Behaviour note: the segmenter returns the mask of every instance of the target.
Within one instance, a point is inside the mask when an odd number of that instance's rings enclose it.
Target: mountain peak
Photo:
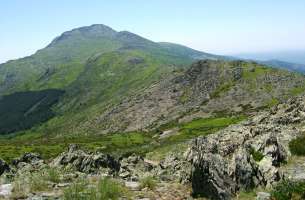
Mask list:
[[[59,43],[60,42],[72,37],[83,37],[90,38],[109,37],[114,37],[117,32],[115,30],[108,26],[101,24],[93,24],[93,25],[76,28],[69,31],[67,31],[63,33],[59,36],[54,39],[48,47],[53,46]]]

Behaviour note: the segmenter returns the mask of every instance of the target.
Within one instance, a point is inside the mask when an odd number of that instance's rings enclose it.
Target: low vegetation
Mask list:
[[[299,137],[290,141],[289,146],[290,150],[293,155],[301,156],[305,156],[305,135],[303,135]]]
[[[257,151],[253,148],[251,148],[250,151],[250,153],[255,161],[257,162],[261,161],[264,157],[264,156],[261,152]]]
[[[151,190],[154,190],[156,188],[157,184],[156,180],[152,177],[150,176],[149,176],[142,178],[140,181],[140,187],[143,188],[147,188]]]
[[[273,199],[278,200],[300,200],[305,199],[305,182],[294,182],[290,181],[286,180],[288,181],[283,181],[280,183],[273,189],[272,194]]]
[[[128,197],[129,195],[126,189],[119,183],[118,182],[108,178],[103,178],[97,183],[99,184],[93,184],[88,181],[89,180],[80,179],[74,183],[64,191],[64,200],[82,200],[86,199],[95,200],[107,199],[116,200],[123,196]]]
[[[202,119],[196,119],[190,122],[181,124],[172,122],[156,131],[150,133],[138,132],[120,133],[104,135],[92,135],[91,137],[83,136],[66,136],[54,138],[48,135],[38,135],[30,133],[10,138],[0,138],[0,157],[9,162],[15,158],[18,157],[26,152],[36,152],[41,154],[44,159],[54,158],[62,152],[65,151],[69,144],[73,143],[79,145],[83,148],[92,151],[98,150],[106,153],[110,153],[117,156],[135,153],[141,155],[145,155],[149,152],[156,152],[155,157],[159,157],[156,154],[169,151],[178,145],[183,144],[187,141],[198,136],[211,134],[232,124],[237,123],[245,119],[245,116],[227,116],[223,115]],[[179,128],[177,133],[165,139],[158,139],[155,134],[171,128]]]

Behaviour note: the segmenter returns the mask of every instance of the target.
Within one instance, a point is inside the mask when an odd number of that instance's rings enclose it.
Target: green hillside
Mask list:
[[[211,55],[184,47],[179,45],[179,51],[174,48],[169,48],[163,44],[156,43],[132,33],[126,31],[118,32],[104,25],[93,25],[91,26],[78,28],[64,33],[57,37],[45,48],[38,51],[33,55],[23,58],[5,63],[0,65],[0,96],[9,95],[19,95],[15,92],[31,92],[44,93],[45,90],[54,89],[65,91],[65,95],[59,99],[57,107],[48,108],[53,114],[49,116],[59,116],[66,121],[66,115],[70,119],[80,116],[74,116],[81,108],[83,113],[90,113],[101,112],[104,106],[117,102],[127,95],[141,88],[144,88],[168,73],[174,68],[186,67],[197,58],[210,58]],[[26,122],[27,126],[20,126],[25,128],[29,128],[36,125],[36,120],[30,120],[30,123]],[[6,122],[0,123],[0,135],[6,126]],[[37,100],[33,98],[29,102],[36,104]],[[1,116],[6,116],[7,112],[3,112]],[[6,133],[14,129],[5,129]],[[11,118],[9,123],[15,123]],[[14,101],[9,104],[14,106]],[[5,108],[5,100],[2,104]],[[14,115],[14,111],[8,114]],[[86,115],[82,114],[81,118]],[[19,108],[19,104],[15,106]]]

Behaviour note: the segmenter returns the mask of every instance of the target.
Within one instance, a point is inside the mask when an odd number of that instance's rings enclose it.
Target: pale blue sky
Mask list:
[[[165,41],[183,44],[202,51],[221,54],[236,54],[240,53],[305,49],[305,0],[299,0],[194,0],[67,0],[0,0],[0,63],[13,59],[29,55],[46,46],[53,38],[70,29],[91,24],[105,24],[117,30],[127,30],[145,37],[154,41]]]

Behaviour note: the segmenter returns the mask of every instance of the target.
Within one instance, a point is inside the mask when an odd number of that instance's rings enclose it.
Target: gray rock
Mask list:
[[[0,197],[5,198],[7,198],[11,195],[13,187],[12,184],[2,184],[4,185],[0,185]]]
[[[41,161],[42,160],[40,155],[36,153],[25,153],[24,155],[19,158],[13,160],[12,163],[13,165],[17,166],[18,164],[18,163],[22,162],[31,164],[35,164]]]
[[[142,177],[145,175],[152,175],[152,171],[154,167],[151,163],[145,161],[143,157],[142,157],[134,154],[130,156],[121,160],[120,165],[119,176],[124,179],[126,180],[137,181]]]
[[[187,153],[187,158],[192,164],[191,180],[194,194],[200,194],[215,199],[231,199],[237,191],[250,189],[259,186],[271,188],[277,182],[283,178],[283,173],[281,173],[282,163],[286,162],[290,154],[288,144],[294,138],[302,134],[302,130],[300,130],[296,124],[305,120],[305,101],[301,98],[295,98],[287,103],[278,105],[269,112],[263,112],[251,119],[237,125],[233,125],[215,134],[197,138],[193,142]],[[258,161],[254,161],[255,153],[263,156],[262,160]],[[303,177],[302,173],[298,173],[298,178]],[[291,172],[296,168],[291,168]]]
[[[192,182],[193,193],[195,196],[200,195],[204,195],[204,196],[212,199],[223,200],[231,199],[233,195],[236,191],[237,184],[233,180],[230,175],[228,169],[229,165],[225,159],[221,156],[217,154],[208,153],[201,155],[193,162],[192,178],[191,176]]]
[[[256,200],[270,200],[271,198],[271,197],[270,193],[262,192],[258,192],[257,195]]]
[[[120,163],[113,157],[107,154],[99,153],[90,153],[90,154],[82,150],[76,145],[70,145],[68,151],[63,153],[56,158],[52,161],[51,166],[57,166],[59,167],[64,166],[68,166],[81,172],[90,173],[96,173],[102,170],[103,169],[108,168],[110,173],[109,175],[114,173],[118,171],[120,166]],[[104,169],[103,172],[105,172]]]
[[[127,181],[126,183],[125,181],[125,186],[130,189],[134,191],[139,191],[140,190],[140,186],[139,182]]]
[[[0,159],[0,176],[5,172],[10,170],[8,169],[10,169],[8,164],[3,160]]]

